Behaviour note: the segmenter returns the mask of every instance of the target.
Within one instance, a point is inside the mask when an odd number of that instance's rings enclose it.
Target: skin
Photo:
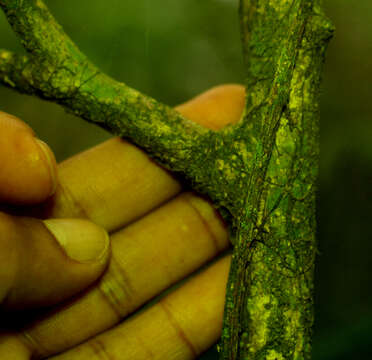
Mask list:
[[[214,259],[229,248],[227,228],[208,200],[194,193],[183,191],[181,184],[168,172],[161,168],[136,147],[118,138],[114,138],[57,165],[51,151],[37,141],[31,129],[21,121],[4,113],[0,113],[0,132],[7,141],[0,144],[0,163],[10,176],[0,178],[0,198],[3,206],[16,205],[16,211],[28,212],[29,217],[19,219],[2,212],[0,218],[1,239],[15,238],[14,243],[24,244],[23,236],[31,234],[35,244],[51,237],[37,218],[85,218],[100,226],[111,234],[111,255],[107,263],[108,255],[95,264],[75,264],[60,260],[47,240],[31,247],[39,264],[48,264],[35,271],[30,263],[31,271],[9,271],[17,276],[7,274],[9,268],[15,267],[12,256],[4,256],[0,274],[11,287],[23,289],[32,279],[32,273],[40,270],[38,287],[29,293],[38,293],[33,299],[26,289],[20,299],[9,297],[6,288],[0,296],[1,309],[6,310],[6,324],[0,332],[0,358],[19,360],[46,358],[64,360],[133,359],[193,359],[206,350],[219,338],[221,332],[225,290],[230,260],[228,255]],[[238,121],[244,106],[244,88],[238,85],[224,85],[213,89],[176,108],[187,118],[217,131],[228,124]],[[16,313],[10,310],[54,305],[51,309],[34,312],[30,309],[14,327]],[[179,286],[138,312],[138,308],[177,282],[189,278]],[[52,274],[48,262],[54,255],[58,265],[57,276]],[[102,276],[88,288],[70,300],[60,302],[90,285],[103,272]],[[22,253],[21,244],[19,249],[8,253]],[[24,164],[21,168],[15,168],[20,161]],[[25,320],[31,313],[32,321]],[[53,288],[52,293],[42,289]],[[193,277],[189,276],[202,267]]]

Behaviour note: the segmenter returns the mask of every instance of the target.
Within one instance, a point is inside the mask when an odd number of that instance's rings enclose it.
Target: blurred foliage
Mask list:
[[[330,45],[325,70],[321,106],[321,160],[318,203],[318,235],[320,252],[316,272],[316,317],[314,347],[314,360],[372,359],[372,255],[371,207],[372,191],[372,66],[372,0],[325,0],[327,13],[336,25],[337,31]],[[66,31],[94,63],[113,77],[163,102],[172,105],[182,102],[217,84],[243,81],[237,10],[238,0],[125,0],[109,0],[105,2],[94,0],[45,1]],[[18,116],[31,125],[39,136],[50,144],[59,161],[106,139],[110,135],[68,114],[56,105],[14,93],[0,85],[0,109]],[[22,52],[21,46],[0,12],[0,47]],[[217,355],[211,350],[201,358],[212,359]]]

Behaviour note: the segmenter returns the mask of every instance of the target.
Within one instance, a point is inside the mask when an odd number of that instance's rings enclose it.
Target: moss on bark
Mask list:
[[[255,145],[253,160],[248,165],[247,197],[233,229],[236,238],[227,292],[222,343],[222,359],[309,359],[311,355],[311,332],[313,321],[313,274],[316,249],[315,232],[315,189],[319,155],[318,132],[318,100],[320,77],[327,43],[332,33],[332,27],[316,5],[309,1],[252,1],[241,2],[244,53],[246,57],[247,87],[253,91],[248,92],[244,123],[248,128],[247,135]]]

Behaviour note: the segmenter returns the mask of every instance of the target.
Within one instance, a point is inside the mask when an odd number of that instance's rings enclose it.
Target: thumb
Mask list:
[[[16,310],[53,305],[81,291],[99,277],[106,265],[109,253],[109,237],[105,230],[86,220],[74,219],[51,219],[43,221],[34,218],[14,217],[0,212],[0,307],[4,309],[12,309]]]

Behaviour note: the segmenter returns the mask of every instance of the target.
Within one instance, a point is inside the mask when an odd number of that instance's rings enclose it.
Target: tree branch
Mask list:
[[[29,54],[28,57],[18,56],[4,50],[0,53],[0,80],[3,84],[21,91],[54,101],[64,106],[71,112],[108,130],[113,134],[129,138],[135,143],[146,150],[164,166],[176,172],[181,172],[193,182],[198,184],[205,183],[206,178],[200,173],[196,174],[190,164],[202,164],[203,159],[198,146],[213,135],[210,131],[184,118],[176,111],[103,74],[92,64],[85,57],[57,23],[41,0],[25,0],[21,2],[13,0],[1,0],[0,4],[14,30],[18,35]]]

